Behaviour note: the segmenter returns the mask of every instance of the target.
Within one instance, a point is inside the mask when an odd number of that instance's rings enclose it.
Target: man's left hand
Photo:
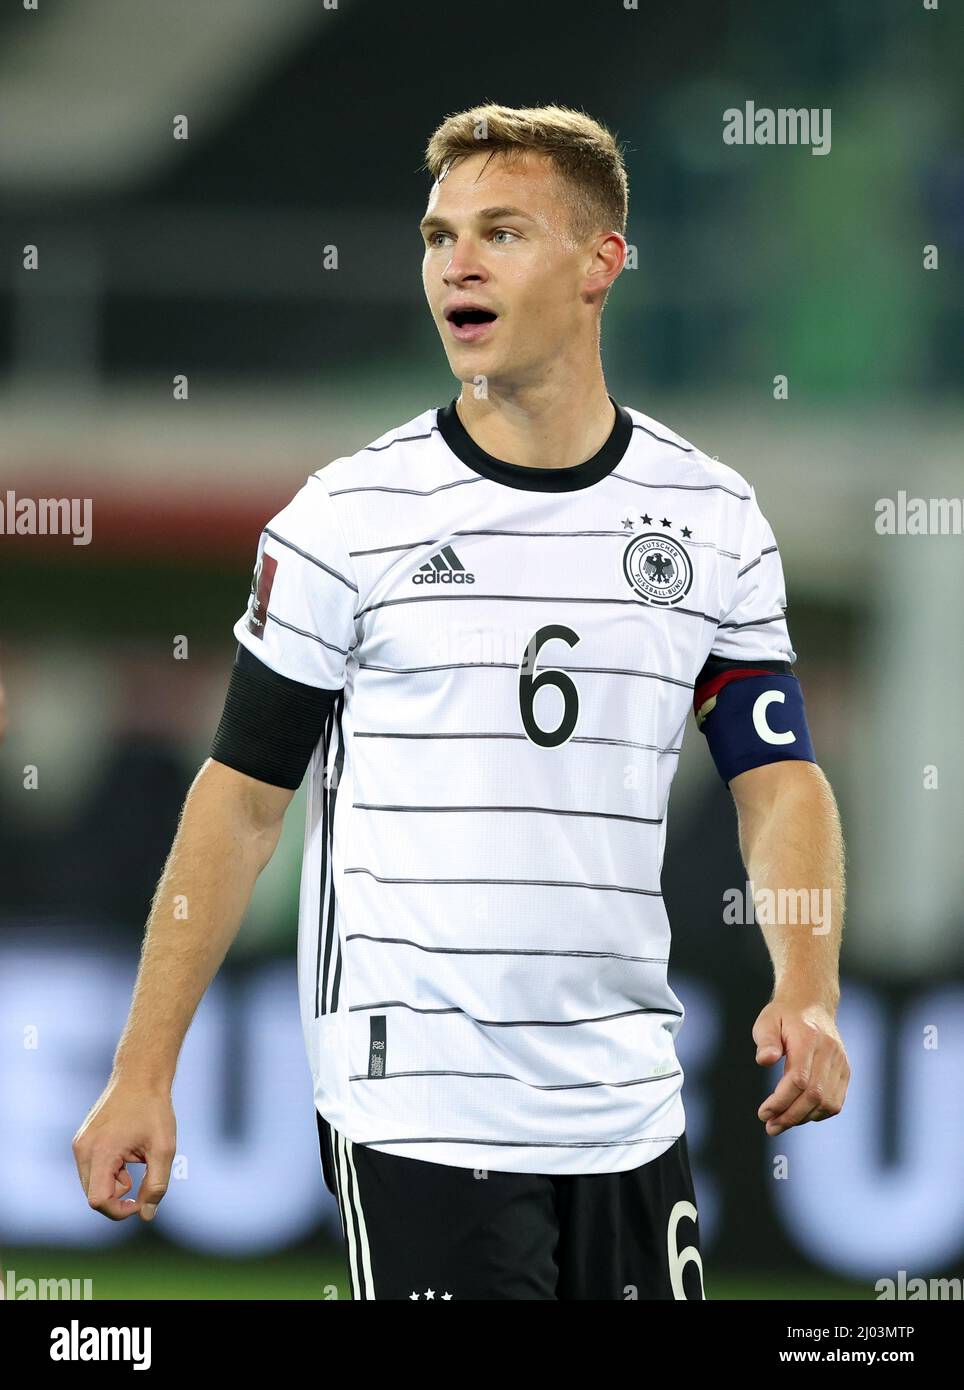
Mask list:
[[[826,1119],[839,1113],[843,1105],[851,1073],[850,1067],[832,1010],[823,1004],[792,1001],[776,996],[759,1014],[751,1033],[757,1046],[756,1062],[765,1066],[773,1065],[782,1056],[787,1057],[783,1077],[758,1110],[758,1118],[765,1123],[767,1135],[774,1136],[793,1126]]]

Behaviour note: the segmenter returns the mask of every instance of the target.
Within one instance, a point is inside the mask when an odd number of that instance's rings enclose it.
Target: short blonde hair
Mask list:
[[[448,116],[429,138],[424,165],[437,181],[454,161],[485,150],[501,154],[511,161],[523,159],[529,150],[547,156],[561,177],[573,233],[580,242],[602,232],[616,231],[625,236],[628,206],[628,183],[622,152],[612,133],[605,126],[578,110],[552,105],[534,108],[514,108],[488,103]]]

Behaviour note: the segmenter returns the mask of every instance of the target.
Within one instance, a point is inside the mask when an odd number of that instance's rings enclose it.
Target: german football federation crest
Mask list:
[[[637,594],[650,604],[658,606],[671,606],[681,601],[690,589],[693,578],[692,562],[684,549],[671,537],[658,533],[646,533],[632,539],[624,554],[623,565],[626,578]]]

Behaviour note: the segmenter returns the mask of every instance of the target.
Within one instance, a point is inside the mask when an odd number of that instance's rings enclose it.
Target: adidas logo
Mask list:
[[[417,584],[470,584],[475,582],[475,574],[466,572],[451,546],[446,545],[412,576],[412,583]]]

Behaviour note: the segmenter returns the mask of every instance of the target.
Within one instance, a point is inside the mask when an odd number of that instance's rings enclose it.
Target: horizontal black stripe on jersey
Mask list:
[[[693,682],[655,672],[636,670],[629,668],[604,668],[593,666],[576,666],[537,661],[534,668],[536,674],[544,670],[559,670],[576,674],[622,675],[650,679],[692,690]],[[359,661],[357,669],[379,671],[390,674],[421,674],[436,671],[458,669],[503,670],[518,672],[518,663],[506,662],[459,662],[439,663],[416,667],[397,668],[376,663]]]
[[[266,616],[268,620],[289,631],[313,641],[339,654],[349,656],[356,648],[349,648],[347,651],[324,639],[317,634],[304,630],[282,619],[269,610]]]
[[[387,938],[373,936],[367,933],[355,932],[347,934],[346,941],[364,940],[374,944],[407,946],[428,953],[462,955],[490,955],[567,957],[622,960],[626,962],[661,965],[668,964],[669,957],[634,956],[626,953],[562,948],[480,947],[429,946],[406,938]]]
[[[427,538],[415,541],[348,552],[352,558],[388,553],[401,552],[423,548],[431,549],[453,542],[459,538],[480,537],[523,538],[561,538],[574,539],[597,538],[620,538],[628,540],[630,535],[623,529],[606,529],[569,531],[490,529],[460,529],[450,532],[443,538]]]
[[[783,620],[785,616],[784,611],[775,615],[759,619],[736,623],[728,622],[719,624],[720,629],[740,629],[763,625]]]
[[[407,878],[387,876],[380,876],[366,866],[351,866],[344,869],[345,874],[354,873],[367,874],[381,883],[395,884],[449,886],[457,885],[526,886],[579,888],[600,891],[616,891],[661,898],[661,891],[617,885],[586,883],[582,882],[532,879],[486,878]]]
[[[383,445],[374,445],[365,446],[365,451],[381,452],[397,444],[411,442],[416,442],[430,439],[432,435],[438,431],[438,425],[433,425],[429,431],[420,435],[410,436],[399,436],[389,441]]]
[[[600,1081],[542,1084],[532,1083],[514,1075],[505,1073],[471,1072],[452,1070],[416,1070],[382,1073],[378,1080],[433,1077],[457,1077],[467,1079],[490,1079],[507,1080],[524,1085],[533,1090],[552,1092],[594,1088],[622,1088],[662,1081],[683,1075],[679,1069],[659,1075],[614,1082]],[[367,1073],[349,1074],[349,1082],[366,1081],[371,1079]]]
[[[362,492],[377,492],[394,493],[424,497],[431,496],[438,492],[452,488],[479,483],[484,480],[476,475],[470,478],[462,478],[440,484],[428,489],[421,489],[396,486],[372,484],[338,489],[329,489],[329,494],[332,498],[338,496]],[[316,475],[309,475],[321,481]]]
[[[502,732],[434,732],[430,733],[393,731],[355,731],[353,738],[442,739],[515,739],[529,742],[528,735],[516,731]],[[626,739],[574,735],[568,742],[626,747],[630,747],[638,750],[655,752],[660,756],[678,756],[681,751],[681,747],[663,748]]]
[[[715,542],[696,540],[691,537],[686,539],[686,548],[692,548],[692,547],[713,549],[720,557],[736,560],[740,560],[740,555],[721,548]]]
[[[289,540],[275,532],[270,527],[264,527],[264,534],[301,556],[344,584],[355,593],[359,592],[357,585],[326,563],[302,549]]]
[[[378,804],[353,802],[353,808],[377,811],[418,813],[422,812],[439,813],[460,812],[539,813],[553,815],[594,817],[619,820],[656,827],[663,823],[663,817],[655,818],[636,816],[623,813],[518,805],[446,805]]]
[[[500,529],[459,529],[447,534],[444,538],[435,539],[429,538],[417,541],[349,551],[349,555],[353,559],[388,553],[404,552],[421,548],[431,550],[460,538],[482,537],[539,538],[564,538],[568,539],[609,538],[627,541],[632,538],[630,533],[622,529],[562,531],[551,531],[543,530],[527,531]],[[710,548],[723,557],[739,560],[740,556],[736,553],[723,550],[712,541],[700,541],[687,538],[687,547]]]
[[[684,452],[695,452],[693,446],[683,444],[677,440],[670,439],[656,433],[652,430],[638,422],[633,421],[633,429],[646,433],[659,442],[667,444]]]
[[[761,562],[763,557],[768,554],[778,554],[778,547],[774,545],[763,549],[758,557],[739,570],[737,577],[740,578]]]
[[[606,1015],[578,1019],[556,1020],[525,1019],[519,1020],[495,1020],[479,1019],[458,1006],[443,1007],[419,1007],[396,999],[367,1004],[349,1006],[349,1012],[368,1012],[381,1009],[400,1008],[425,1016],[435,1016],[459,1014],[477,1026],[496,1028],[535,1027],[578,1027],[645,1015],[654,1015],[683,1018],[682,1011],[652,1007],[642,1007]]]
[[[361,609],[353,615],[356,621],[367,614],[388,607],[416,603],[454,602],[461,601],[505,602],[509,603],[520,602],[578,604],[611,604],[633,606],[641,610],[694,617],[717,626],[719,619],[697,610],[692,610],[677,605],[664,607],[646,604],[641,599],[627,598],[562,595],[527,595],[450,592],[441,593],[420,594],[400,598],[383,600]]]
[[[674,1143],[681,1135],[653,1136],[614,1141],[592,1141],[586,1140],[572,1141],[518,1140],[507,1141],[495,1139],[448,1136],[409,1137],[397,1138],[388,1137],[364,1141],[367,1146],[414,1144],[459,1144],[492,1147],[527,1148],[567,1148],[588,1149],[618,1147],[649,1143]]]
[[[652,489],[690,490],[696,491],[719,490],[732,496],[738,500],[751,501],[751,494],[741,494],[721,484],[695,484],[659,483],[631,478],[615,470],[610,476],[630,483]]]

